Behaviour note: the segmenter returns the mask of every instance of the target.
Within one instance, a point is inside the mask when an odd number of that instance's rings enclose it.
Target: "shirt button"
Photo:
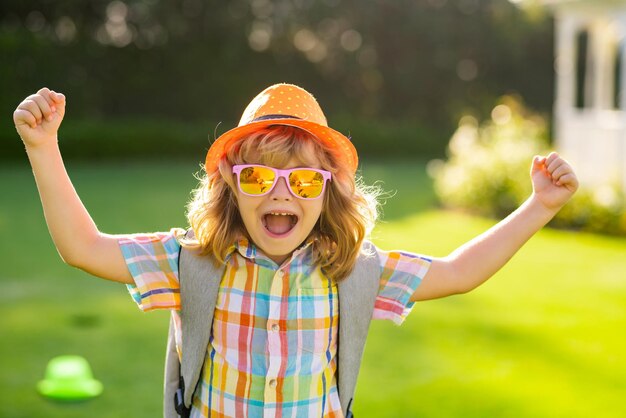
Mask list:
[[[271,330],[275,332],[279,331],[280,329],[279,325],[275,323],[275,324],[272,325]]]
[[[271,388],[275,388],[277,386],[277,382],[276,379],[272,379],[271,381],[270,379],[269,385]]]
[[[281,270],[280,270],[275,274],[280,278],[282,278],[284,276],[284,272]]]

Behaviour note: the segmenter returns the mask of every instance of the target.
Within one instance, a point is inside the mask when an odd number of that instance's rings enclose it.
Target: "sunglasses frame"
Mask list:
[[[259,164],[245,164],[241,165],[235,165],[232,167],[232,171],[237,177],[237,186],[240,192],[245,195],[255,197],[265,196],[273,190],[281,177],[285,179],[288,191],[295,197],[304,200],[314,200],[318,199],[324,195],[325,187],[327,181],[332,181],[332,175],[329,171],[307,167],[299,167],[288,169],[280,169]],[[318,196],[311,198],[307,198],[300,196],[292,190],[289,180],[289,176],[292,172],[299,170],[308,170],[313,171],[322,175],[324,181],[322,185],[322,190]],[[251,167],[259,167],[268,169],[275,173],[275,178],[270,188],[265,192],[261,194],[252,194],[244,192],[241,186],[240,179],[240,174],[242,170]]]

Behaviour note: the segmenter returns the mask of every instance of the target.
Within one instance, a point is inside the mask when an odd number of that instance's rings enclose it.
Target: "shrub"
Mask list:
[[[596,189],[582,188],[576,193],[572,199],[557,215],[551,223],[552,226],[564,228],[573,228],[593,232],[599,232],[614,235],[626,235],[626,198],[617,184],[607,184]]]
[[[546,123],[542,118],[526,109],[518,98],[508,96],[501,99],[492,112],[492,119],[479,124],[473,117],[463,117],[449,143],[447,162],[436,160],[429,162],[429,173],[434,179],[435,191],[443,206],[467,210],[481,215],[503,217],[520,205],[532,192],[529,171],[533,156],[547,153],[549,147]],[[613,234],[626,234],[626,200],[618,185],[606,185],[596,188],[581,188],[552,221],[552,226]]]

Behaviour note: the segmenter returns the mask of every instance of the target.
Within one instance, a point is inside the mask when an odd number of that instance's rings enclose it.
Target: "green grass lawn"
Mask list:
[[[626,240],[545,229],[529,242],[511,262],[488,283],[468,294],[418,304],[401,328],[388,322],[374,321],[366,351],[355,403],[357,417],[624,417],[626,388]],[[30,168],[25,162],[0,166],[0,230],[4,239],[0,240],[0,330],[3,342],[0,346],[0,418],[151,417],[161,416],[162,369],[168,313],[143,314],[136,308],[123,286],[94,278],[62,264],[47,233]],[[68,169],[79,193],[101,230],[111,233],[150,231],[185,225],[183,207],[196,180],[191,175],[198,163],[129,163],[70,164]],[[492,225],[493,221],[437,210],[423,163],[363,163],[366,181],[382,180],[384,189],[397,191],[384,207],[385,219],[375,231],[374,241],[384,249],[400,248],[440,257]],[[42,399],[35,391],[36,382],[42,378],[47,360],[60,354],[80,354],[89,359],[95,375],[106,387],[101,397],[85,403],[63,404]]]

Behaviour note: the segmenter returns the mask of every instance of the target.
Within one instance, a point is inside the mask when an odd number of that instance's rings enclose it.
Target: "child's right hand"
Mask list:
[[[57,140],[57,132],[63,119],[65,112],[65,95],[57,93],[46,88],[42,88],[35,94],[31,95],[26,98],[19,104],[14,112],[13,117],[16,129],[22,140],[27,148],[37,147]]]

